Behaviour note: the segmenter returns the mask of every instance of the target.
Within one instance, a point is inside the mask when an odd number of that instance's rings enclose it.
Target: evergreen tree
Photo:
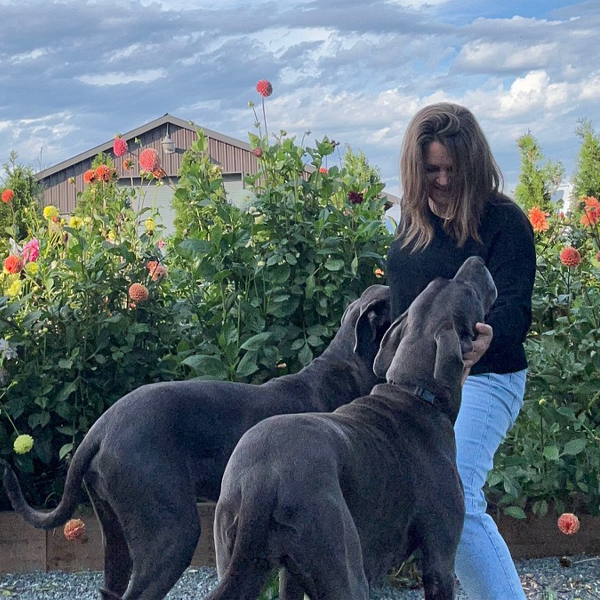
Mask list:
[[[521,158],[521,171],[519,177],[519,182],[515,190],[515,200],[526,210],[538,205],[542,210],[552,210],[551,199],[561,182],[564,174],[564,166],[558,161],[545,160],[538,142],[532,134],[529,132],[517,141]]]
[[[574,199],[578,199],[584,196],[589,196],[600,197],[600,137],[593,129],[590,122],[584,119],[579,121],[579,125],[576,131],[581,140],[581,143],[576,164],[576,171],[573,177],[573,193]]]
[[[0,245],[3,252],[9,247],[9,239],[12,238],[16,241],[23,240],[31,234],[28,230],[26,222],[32,222],[33,218],[27,219],[27,214],[31,212],[31,217],[41,218],[41,204],[42,190],[31,167],[17,164],[18,154],[13,150],[9,158],[9,162],[2,165],[5,173],[0,189],[0,193],[11,189],[14,194],[11,200],[7,202],[0,202]]]

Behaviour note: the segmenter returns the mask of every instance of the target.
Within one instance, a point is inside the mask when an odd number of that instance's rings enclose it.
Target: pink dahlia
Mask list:
[[[271,95],[273,91],[272,84],[267,80],[262,79],[257,83],[256,88],[259,94],[263,97],[267,97]]]
[[[9,203],[14,197],[14,191],[11,189],[7,189],[2,192],[1,198],[4,203]]]
[[[577,533],[580,527],[580,522],[578,518],[575,514],[571,513],[564,513],[558,518],[557,525],[561,532],[567,535],[571,535]]]
[[[160,168],[160,159],[157,151],[153,148],[147,148],[142,151],[139,158],[139,162],[142,169],[147,172],[151,173]]]
[[[116,157],[122,157],[127,153],[128,149],[128,145],[126,141],[121,136],[116,136],[113,145],[113,152]]]
[[[39,256],[40,250],[39,242],[37,238],[33,238],[24,245],[22,253],[23,258],[25,264],[29,262],[35,262]]]
[[[258,158],[262,157],[263,153],[263,152],[262,148],[258,147],[251,150],[252,154]]]

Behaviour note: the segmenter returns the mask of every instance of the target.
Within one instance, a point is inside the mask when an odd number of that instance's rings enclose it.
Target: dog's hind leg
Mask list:
[[[322,498],[311,504],[302,506],[295,516],[295,528],[298,533],[293,550],[289,552],[290,559],[298,566],[307,595],[313,600],[369,600],[368,584],[364,571],[360,539],[353,519],[340,491],[333,500]]]
[[[162,600],[190,564],[200,535],[200,524],[194,495],[191,490],[184,490],[175,488],[168,491],[168,500],[164,499],[162,494],[153,494],[151,490],[146,490],[144,508],[128,516],[125,532],[129,545],[133,563],[131,579],[128,587],[123,596],[123,600]]]
[[[104,557],[104,587],[101,591],[103,598],[120,598],[124,593],[128,585],[131,573],[132,563],[122,527],[116,515],[107,502],[100,498],[91,483],[87,488],[103,532]]]
[[[452,545],[439,544],[440,540],[438,539],[422,547],[422,573],[425,596],[426,600],[454,600],[454,590],[455,579],[454,574],[454,553],[448,550]]]
[[[300,583],[300,581],[285,568],[281,568],[279,572],[279,600],[304,600],[304,590]]]

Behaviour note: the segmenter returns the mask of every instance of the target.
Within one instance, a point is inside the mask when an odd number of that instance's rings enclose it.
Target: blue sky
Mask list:
[[[527,0],[494,2],[477,0],[223,0],[215,1],[193,0],[0,0],[3,25],[0,40],[0,158],[4,163],[13,149],[38,171],[168,113],[245,141],[255,122],[247,101],[261,101],[254,88],[259,79],[271,80],[275,92],[266,101],[270,131],[285,130],[299,139],[310,130],[309,141],[327,136],[366,153],[371,163],[379,168],[390,192],[399,193],[398,164],[400,143],[408,121],[422,105],[444,100],[469,106],[482,124],[505,176],[507,192],[515,188],[520,167],[516,139],[529,131],[538,139],[546,157],[563,162],[568,176],[572,173],[579,144],[575,131],[579,119],[586,118],[600,131],[600,1],[583,2]]]

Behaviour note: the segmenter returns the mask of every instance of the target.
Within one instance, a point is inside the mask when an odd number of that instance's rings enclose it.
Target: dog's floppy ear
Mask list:
[[[376,376],[382,379],[385,378],[386,374],[390,367],[402,338],[406,325],[405,323],[407,312],[405,312],[394,321],[386,332],[380,344],[380,348],[375,358],[373,369]]]
[[[436,355],[434,371],[434,379],[442,385],[451,388],[455,386],[460,380],[463,370],[463,352],[458,334],[453,327],[440,329],[435,335],[436,349]]]
[[[390,303],[389,298],[379,298],[368,304],[358,317],[355,327],[355,339],[354,352],[364,357],[368,351],[370,346],[380,338],[384,330],[388,327],[390,320]]]

